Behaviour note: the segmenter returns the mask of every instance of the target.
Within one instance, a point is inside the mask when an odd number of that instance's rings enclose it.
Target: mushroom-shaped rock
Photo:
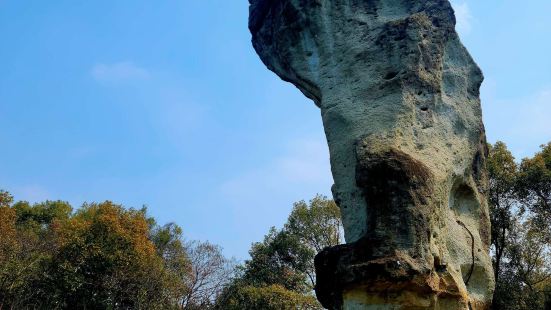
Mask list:
[[[316,293],[323,306],[332,309],[485,309],[490,307],[494,284],[491,262],[489,257],[490,227],[486,196],[487,180],[485,164],[487,150],[479,96],[479,89],[483,79],[481,71],[457,37],[453,8],[447,0],[250,0],[249,26],[254,48],[266,66],[284,80],[292,83],[320,108],[329,148],[334,185],[332,189],[334,198],[341,210],[347,244],[324,250],[316,258]]]

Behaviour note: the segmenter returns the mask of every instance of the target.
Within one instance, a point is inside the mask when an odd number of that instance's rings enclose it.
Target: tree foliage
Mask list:
[[[160,258],[156,254],[155,246],[148,237],[148,225],[143,212],[135,210],[127,210],[110,202],[106,202],[99,204],[86,204],[69,219],[53,227],[58,250],[52,257],[49,272],[48,286],[55,290],[53,298],[55,304],[60,304],[64,308],[152,308],[156,305],[164,305],[169,297],[163,289],[164,271]],[[151,277],[152,273],[159,277]]]
[[[317,196],[308,203],[302,201],[295,203],[292,211],[283,229],[279,230],[272,228],[262,242],[254,243],[249,253],[251,257],[240,268],[240,274],[218,299],[218,309],[321,309],[321,305],[316,300],[312,292],[315,281],[315,275],[313,263],[315,255],[324,248],[336,245],[341,242],[342,228],[339,209],[333,201],[321,196]]]
[[[489,202],[491,211],[492,233],[492,249],[494,270],[496,281],[496,288],[493,305],[494,309],[543,309],[551,306],[551,221],[549,205],[551,194],[551,144],[542,147],[542,151],[538,153],[532,158],[524,159],[519,166],[503,142],[498,142],[490,148],[490,155],[488,161],[488,167],[490,183]]]
[[[207,243],[193,242],[184,243],[181,228],[174,224],[160,226],[146,214],[146,210],[127,209],[111,202],[85,204],[75,212],[67,202],[49,201],[32,205],[24,201],[15,203],[8,193],[0,191],[0,301],[0,309],[24,309],[28,308],[53,309],[208,309],[231,276],[231,262],[224,258],[219,247]]]
[[[518,167],[513,156],[503,142],[498,142],[489,148],[490,151],[488,160],[489,184],[489,205],[491,210],[490,215],[492,226],[491,235],[491,239],[494,250],[493,262],[495,279],[499,279],[503,258],[506,248],[509,243],[509,235],[514,227],[515,215],[517,204],[517,197],[515,189],[518,171]]]
[[[314,296],[299,293],[287,289],[276,284],[265,286],[240,285],[232,287],[231,296],[226,302],[222,308],[228,310],[256,310],[260,309],[267,310],[294,310],[298,309],[307,310],[322,309]]]
[[[551,220],[551,143],[542,146],[542,150],[536,154],[533,158],[528,158],[523,160],[520,166],[518,181],[518,185],[519,193],[523,199],[526,206],[534,215],[534,219],[540,227],[549,231]]]

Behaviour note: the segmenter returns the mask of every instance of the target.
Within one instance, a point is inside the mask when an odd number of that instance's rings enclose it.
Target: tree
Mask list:
[[[273,285],[259,287],[244,285],[237,285],[233,286],[230,296],[225,301],[225,305],[219,309],[232,310],[255,310],[259,309],[268,310],[297,310],[295,309],[308,310],[323,309],[319,304],[314,296],[301,294],[293,291],[288,290],[281,286]]]
[[[10,208],[12,197],[7,193],[3,191],[0,191],[0,231],[2,235],[2,238],[0,238],[0,266],[6,266],[6,264],[10,259],[14,252],[17,245],[16,238],[16,214],[14,210]]]
[[[185,291],[181,299],[181,305],[183,309],[206,309],[212,307],[215,300],[232,279],[233,277],[235,263],[231,260],[226,259],[223,255],[220,247],[207,242],[191,241],[186,244],[186,248],[191,264],[191,271],[188,277],[184,278],[185,287]]]
[[[551,228],[549,224],[551,221],[551,143],[541,146],[542,150],[536,154],[533,158],[528,158],[523,160],[520,167],[520,172],[518,185],[519,191],[527,206],[535,215],[534,219],[541,227],[546,229]]]
[[[502,260],[507,249],[509,242],[508,236],[513,228],[514,220],[518,214],[518,207],[516,191],[518,167],[513,156],[504,143],[499,141],[494,145],[489,145],[489,157],[487,162],[489,177],[489,199],[491,226],[491,241],[494,252],[493,259],[494,275],[497,283],[499,282]]]
[[[9,193],[0,190],[0,232],[2,237],[0,239],[0,309],[6,304],[14,304],[14,292],[16,288],[16,282],[13,276],[14,271],[18,274],[18,270],[14,268],[15,266],[15,260],[19,251],[19,245],[17,241],[16,220],[16,214],[14,210],[10,208],[13,198]]]
[[[58,226],[53,227],[58,247],[48,267],[48,275],[46,283],[52,291],[49,295],[52,304],[67,308],[162,308],[170,303],[170,297],[164,289],[166,274],[161,260],[156,254],[155,246],[148,237],[149,227],[143,212],[135,210],[126,210],[121,206],[108,201],[100,204],[85,204],[72,218]]]
[[[341,240],[342,228],[339,209],[333,201],[318,195],[308,203],[302,201],[295,203],[292,211],[283,229],[279,230],[272,227],[262,242],[258,242],[253,244],[249,253],[251,257],[239,268],[240,274],[223,293],[217,300],[217,308],[224,309],[258,309],[259,305],[266,305],[261,309],[322,309],[312,293],[315,282],[314,261],[315,254],[324,248],[339,244]]]
[[[342,235],[342,223],[340,215],[340,210],[334,201],[320,195],[316,195],[308,204],[304,201],[300,201],[295,203],[292,211],[288,218],[285,228],[289,233],[298,237],[305,244],[317,252],[321,252],[324,248],[333,246],[341,243]]]
[[[44,218],[37,222],[37,218],[21,216],[20,207],[27,205],[29,210],[34,208],[24,201],[13,204],[13,198],[6,192],[1,192],[0,223],[0,230],[3,248],[0,260],[0,308],[7,306],[13,308],[27,307],[36,303],[44,287],[37,285],[43,273],[42,268],[47,262],[55,246],[48,231],[48,226],[57,218],[53,213],[48,219]],[[42,207],[57,203],[51,202],[45,202]]]
[[[46,228],[55,220],[60,221],[67,220],[71,215],[73,210],[68,202],[60,201],[47,201],[35,204],[31,206],[27,201],[19,201],[12,206],[17,215],[17,224],[20,226],[26,225],[31,226],[35,226],[38,230]]]
[[[524,159],[519,167],[504,143],[500,142],[490,147],[488,163],[490,185],[489,192],[490,217],[492,222],[492,248],[494,271],[496,279],[496,290],[494,296],[493,308],[502,310],[543,309],[549,294],[551,286],[551,241],[550,237],[551,225],[548,206],[551,190],[549,186],[549,169],[551,165],[551,146],[547,145],[532,158]]]
[[[295,203],[284,229],[291,236],[298,240],[301,245],[308,249],[302,249],[304,262],[304,266],[296,269],[303,271],[308,277],[313,288],[315,284],[315,270],[313,261],[313,257],[327,247],[331,247],[342,243],[343,229],[340,210],[334,201],[320,195],[316,195],[308,204],[304,201],[300,201]],[[306,258],[304,255],[310,255]]]
[[[502,310],[543,309],[546,297],[545,295],[550,283],[551,277],[551,255],[548,241],[539,229],[539,228],[532,225],[531,221],[528,220],[524,221],[516,221],[515,227],[510,235],[509,248],[507,255],[507,259],[501,271],[501,276],[497,285],[494,297],[494,308]]]
[[[186,248],[183,243],[182,230],[178,225],[171,223],[161,226],[157,226],[153,218],[149,218],[148,221],[150,224],[151,235],[150,237],[155,246],[158,255],[163,261],[164,267],[166,274],[165,289],[169,291],[171,296],[173,296],[173,304],[178,305],[187,293],[188,288],[185,282],[191,276],[192,270],[192,263]]]
[[[251,259],[245,262],[242,279],[249,285],[259,287],[273,285],[277,285],[291,291],[302,293],[307,293],[313,288],[308,280],[307,273],[309,271],[311,263],[316,253],[308,247],[298,238],[285,230],[277,231],[273,226],[269,233],[265,237],[263,242],[254,243],[249,252]]]

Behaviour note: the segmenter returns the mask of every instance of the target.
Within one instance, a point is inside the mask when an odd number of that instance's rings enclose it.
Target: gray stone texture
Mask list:
[[[455,29],[455,18],[450,3],[446,0],[251,0],[249,25],[254,48],[266,66],[284,80],[292,83],[320,108],[330,152],[332,174],[334,178],[333,195],[342,212],[347,244],[325,250],[316,257],[317,297],[326,308],[337,309],[486,309],[490,305],[494,284],[491,262],[489,257],[490,227],[486,194],[487,180],[485,166],[487,150],[479,97],[479,89],[483,79],[481,71],[460,41]]]

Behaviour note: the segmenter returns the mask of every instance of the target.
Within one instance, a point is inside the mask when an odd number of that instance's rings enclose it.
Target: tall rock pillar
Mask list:
[[[266,66],[284,80],[292,83],[320,108],[330,152],[332,173],[334,178],[333,195],[342,212],[347,244],[324,250],[316,258],[316,296],[327,309],[487,309],[491,302],[494,284],[491,262],[489,257],[490,227],[486,196],[487,180],[485,166],[487,150],[479,97],[479,89],[483,79],[482,73],[458,38],[453,11],[448,0],[251,0],[249,25],[254,48]]]

